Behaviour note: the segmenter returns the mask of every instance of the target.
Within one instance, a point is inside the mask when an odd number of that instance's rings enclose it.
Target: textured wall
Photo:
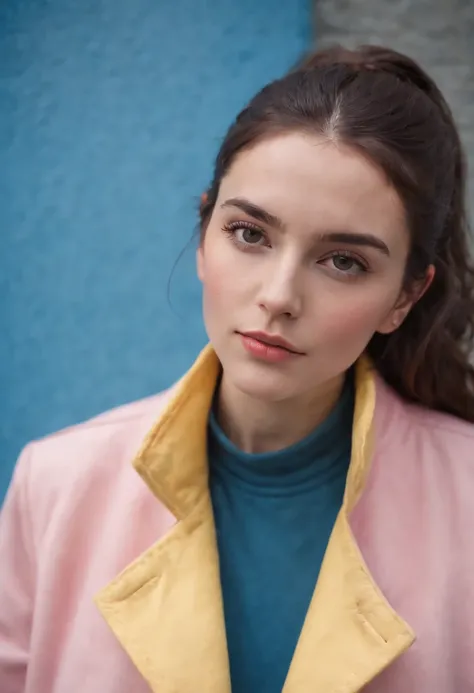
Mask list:
[[[468,201],[471,212],[474,216],[474,52],[472,40],[474,32],[474,0],[360,0],[351,3],[346,0],[315,0],[315,19],[318,29],[318,46],[322,48],[335,43],[341,43],[348,46],[355,46],[366,43],[388,45],[409,55],[419,61],[436,80],[450,104],[458,122],[470,165],[470,173]]]
[[[18,449],[29,440],[167,386],[186,369],[205,340],[201,320],[199,288],[194,273],[192,248],[178,265],[172,286],[172,310],[165,295],[172,265],[193,232],[196,200],[209,176],[212,157],[230,119],[254,91],[293,62],[310,40],[310,8],[306,0],[139,0],[7,0],[0,6],[0,157],[2,162],[0,184],[0,393],[0,498],[5,490]]]

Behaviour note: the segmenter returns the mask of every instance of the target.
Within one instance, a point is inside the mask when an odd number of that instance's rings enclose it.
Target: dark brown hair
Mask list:
[[[401,326],[392,335],[375,334],[367,349],[379,373],[405,399],[474,422],[474,370],[470,362],[474,338],[474,273],[469,254],[469,233],[465,207],[466,168],[459,136],[449,107],[433,80],[410,58],[391,50],[372,45],[352,51],[338,47],[309,55],[287,75],[263,88],[239,115],[229,130],[218,153],[212,182],[201,202],[201,229],[203,233],[211,216],[222,180],[238,153],[266,137],[290,130],[311,132],[351,145],[383,170],[403,201],[411,237],[411,247],[405,274],[405,289],[423,278],[429,265],[435,265],[436,273],[430,288],[414,306]]]

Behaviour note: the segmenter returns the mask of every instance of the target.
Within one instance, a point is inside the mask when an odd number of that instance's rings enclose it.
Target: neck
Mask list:
[[[321,423],[326,419],[339,399],[344,383],[344,374],[324,384],[315,390],[300,397],[274,402],[270,402],[254,398],[234,388],[224,374],[219,388],[217,415],[219,424],[229,439],[241,450],[248,453],[258,453],[278,451],[296,443],[304,438]]]

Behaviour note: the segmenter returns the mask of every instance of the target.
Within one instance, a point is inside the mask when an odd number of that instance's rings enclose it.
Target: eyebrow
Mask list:
[[[344,244],[362,247],[372,247],[390,258],[390,252],[388,246],[379,238],[371,234],[361,233],[353,233],[345,231],[337,231],[318,234],[317,239],[320,242],[344,243]],[[220,208],[235,207],[257,220],[269,226],[282,230],[286,227],[281,219],[255,204],[244,198],[236,198],[227,199]]]
[[[284,224],[280,218],[268,212],[261,207],[244,198],[232,198],[225,201],[221,206],[221,208],[231,207],[235,207],[257,220],[270,226],[280,229],[284,229]]]
[[[341,231],[321,234],[318,239],[323,242],[332,242],[341,243],[349,245],[369,247],[376,249],[388,257],[390,257],[390,251],[386,244],[379,238],[371,234],[366,234],[345,232]]]

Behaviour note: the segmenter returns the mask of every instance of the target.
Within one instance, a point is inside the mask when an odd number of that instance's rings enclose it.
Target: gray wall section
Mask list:
[[[198,197],[210,177],[212,160],[227,126],[254,91],[292,65],[311,40],[310,6],[306,0],[238,0],[6,0],[0,4],[0,368],[0,501],[19,450],[27,441],[92,416],[102,410],[160,390],[182,374],[205,341],[192,247],[179,264],[172,285],[172,310],[167,301],[167,283],[173,264],[194,231]]]
[[[469,194],[471,211],[474,211],[474,112],[474,0],[317,0],[314,4],[314,25],[317,31],[317,47],[324,47],[337,43],[352,47],[365,43],[387,45],[406,53],[420,62],[437,81],[449,101],[459,125],[468,156],[471,171]]]

